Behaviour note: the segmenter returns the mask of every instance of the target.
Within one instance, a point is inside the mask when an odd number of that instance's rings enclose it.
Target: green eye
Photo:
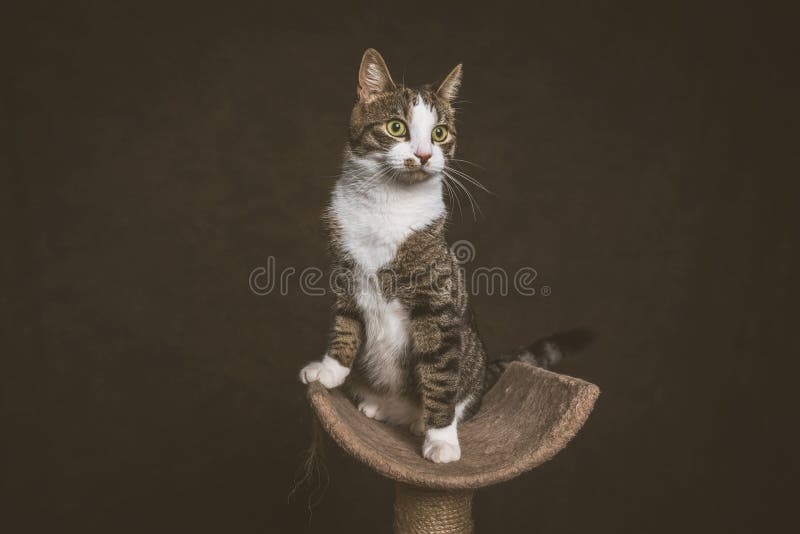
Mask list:
[[[398,120],[390,120],[386,125],[387,130],[389,134],[396,137],[404,136],[407,130],[406,125],[402,121]]]
[[[432,130],[432,134],[431,134],[433,141],[437,142],[441,142],[445,140],[448,135],[448,129],[444,126],[437,126]]]

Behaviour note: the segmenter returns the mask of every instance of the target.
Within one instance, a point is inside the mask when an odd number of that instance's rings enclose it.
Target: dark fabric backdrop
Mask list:
[[[796,498],[793,434],[797,315],[789,292],[795,264],[797,136],[785,103],[794,98],[790,16],[777,10],[724,4],[533,2],[517,9],[494,3],[479,8],[407,3],[327,7],[302,3],[205,6],[50,2],[5,7],[2,37],[2,366],[3,523],[16,525],[7,532],[385,532],[390,526],[392,486],[328,446],[330,485],[309,526],[304,495],[287,505],[287,493],[309,435],[310,417],[296,373],[304,362],[323,353],[328,325],[328,299],[303,295],[293,283],[287,295],[254,296],[247,275],[274,255],[279,267],[324,266],[325,238],[319,219],[337,171],[361,53],[369,45],[382,51],[396,77],[412,83],[432,81],[464,61],[459,155],[484,167],[473,171],[496,195],[477,194],[484,217],[454,216],[449,238],[471,240],[478,254],[471,266],[534,267],[552,295],[474,297],[486,343],[494,353],[559,329],[587,324],[601,335],[590,351],[563,364],[560,371],[596,382],[604,391],[586,427],[557,458],[525,477],[478,494],[475,516],[481,532],[753,532],[777,525]]]

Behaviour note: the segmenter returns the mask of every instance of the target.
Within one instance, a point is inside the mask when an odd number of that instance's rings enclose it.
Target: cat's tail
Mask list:
[[[512,353],[504,355],[488,363],[486,373],[486,390],[493,386],[512,361],[521,361],[545,369],[550,369],[559,363],[562,359],[580,351],[591,343],[596,337],[594,332],[585,328],[575,328],[540,339],[530,345],[521,347]]]

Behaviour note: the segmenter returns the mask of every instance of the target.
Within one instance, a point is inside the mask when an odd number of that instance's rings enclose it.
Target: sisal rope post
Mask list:
[[[469,490],[434,490],[397,483],[394,510],[394,533],[399,534],[471,534],[473,530],[472,513],[471,515],[473,491]]]

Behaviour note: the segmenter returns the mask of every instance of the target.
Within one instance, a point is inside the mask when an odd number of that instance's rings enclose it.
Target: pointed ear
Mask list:
[[[462,64],[458,64],[445,78],[438,87],[437,94],[448,102],[452,102],[456,97],[461,84],[462,74]]]
[[[364,102],[368,102],[374,98],[377,94],[391,90],[396,88],[385,62],[380,54],[374,49],[370,48],[365,51],[361,63],[359,71],[358,88],[358,96],[360,101]]]

